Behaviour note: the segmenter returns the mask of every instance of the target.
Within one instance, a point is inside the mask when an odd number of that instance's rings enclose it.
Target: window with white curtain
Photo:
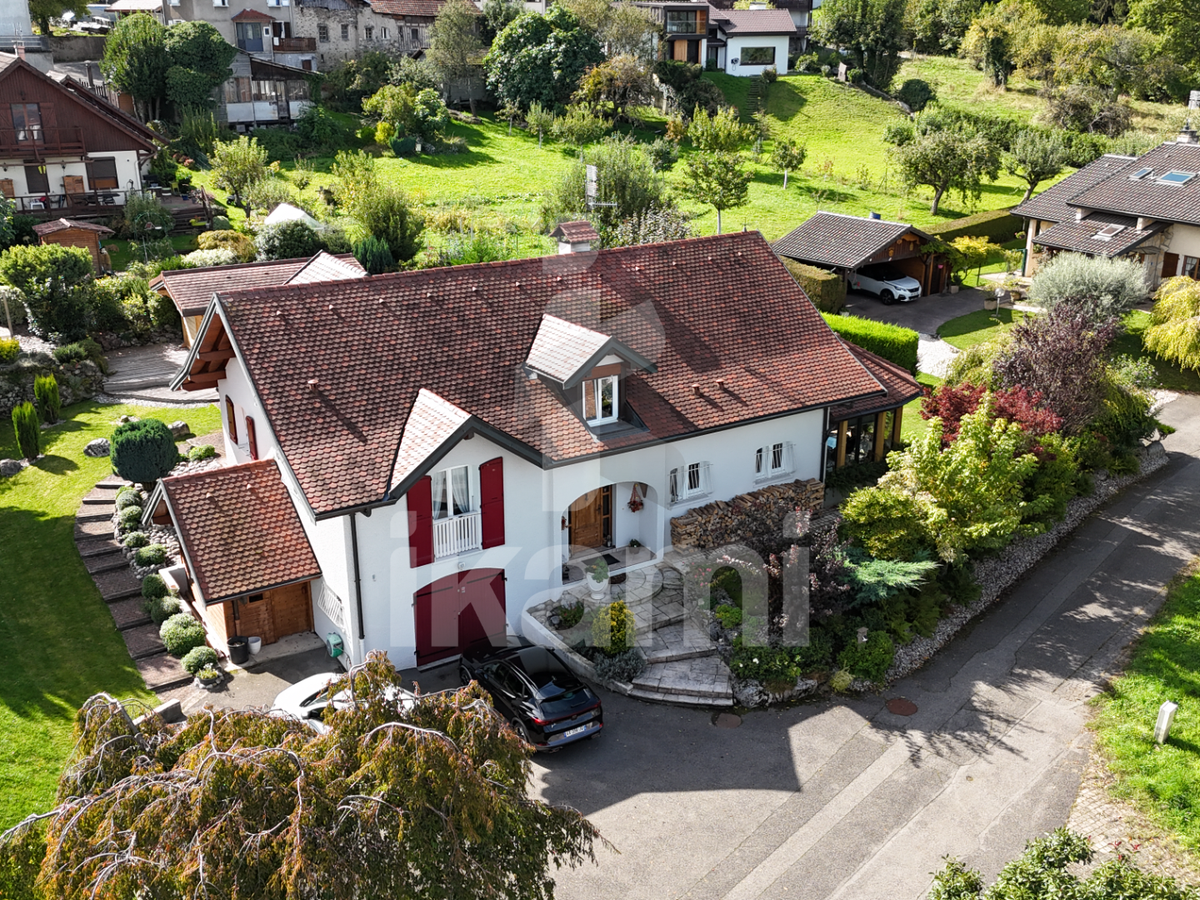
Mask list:
[[[433,473],[432,478],[432,511],[434,520],[441,520],[474,512],[471,495],[470,476],[469,466],[457,466]]]
[[[669,485],[671,502],[676,503],[711,493],[710,475],[710,466],[708,462],[690,463],[690,464],[671,470],[669,474]]]
[[[619,411],[618,376],[613,375],[593,379],[585,380],[582,385],[584,408],[584,416],[588,423],[593,425],[613,422],[617,421]]]

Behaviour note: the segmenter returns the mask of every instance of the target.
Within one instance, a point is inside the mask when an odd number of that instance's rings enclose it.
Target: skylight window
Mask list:
[[[1139,180],[1152,173],[1153,169],[1151,168],[1142,168],[1130,176],[1130,180]]]
[[[1108,224],[1093,236],[1095,240],[1109,241],[1115,236],[1125,229],[1126,226],[1118,224]]]
[[[1180,185],[1187,183],[1194,178],[1196,173],[1185,172],[1181,171],[1170,171],[1160,177],[1158,181],[1165,184]]]

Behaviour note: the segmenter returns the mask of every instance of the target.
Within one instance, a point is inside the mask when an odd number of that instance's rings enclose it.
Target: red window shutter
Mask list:
[[[504,497],[503,480],[503,458],[496,458],[485,463],[480,468],[482,549],[503,545],[505,541]]]
[[[234,444],[238,444],[238,438],[237,423],[235,415],[234,404],[231,398],[227,397],[225,401],[227,425],[230,441]]]
[[[256,428],[253,418],[247,416],[246,421],[247,439],[250,458],[253,460],[258,460],[258,450],[256,436]]]
[[[410,529],[409,533],[410,565],[416,567],[432,563],[434,558],[433,548],[432,495],[431,478],[427,476],[421,479],[409,489],[406,494]]]

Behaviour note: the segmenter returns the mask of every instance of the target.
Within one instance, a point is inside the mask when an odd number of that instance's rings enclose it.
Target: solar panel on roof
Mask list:
[[[1151,168],[1142,168],[1130,176],[1130,180],[1138,180],[1150,174],[1154,170]]]
[[[1195,173],[1184,172],[1180,171],[1171,171],[1161,176],[1158,180],[1161,183],[1177,185],[1182,185],[1189,181],[1195,177]]]

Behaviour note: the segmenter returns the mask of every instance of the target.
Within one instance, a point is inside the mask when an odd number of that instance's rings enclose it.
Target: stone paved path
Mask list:
[[[114,620],[114,625],[122,635],[131,656],[149,688],[157,692],[192,681],[178,660],[168,655],[158,633],[158,629],[142,609],[141,584],[130,568],[122,546],[114,539],[112,519],[117,491],[129,483],[114,476],[102,480],[83,500],[76,517],[75,538],[77,548]]]

